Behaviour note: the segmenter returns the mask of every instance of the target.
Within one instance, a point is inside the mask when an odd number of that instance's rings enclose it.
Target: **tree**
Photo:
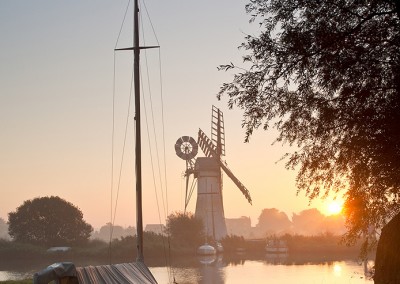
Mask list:
[[[83,215],[81,211],[71,203],[64,200],[59,197],[51,196],[32,199],[26,201],[13,212],[9,213],[9,234],[15,241],[32,243],[41,245],[56,246],[78,244],[82,243],[88,240],[94,228],[83,220]]]
[[[255,129],[262,127],[266,130],[272,126],[278,130],[276,141],[296,146],[292,153],[285,155],[287,168],[300,168],[296,179],[297,187],[311,199],[345,193],[345,209],[347,230],[346,239],[350,244],[364,234],[371,225],[380,228],[400,210],[399,194],[400,184],[400,105],[400,4],[393,0],[378,0],[356,1],[341,0],[319,1],[283,0],[250,0],[245,9],[251,16],[251,21],[260,21],[261,33],[255,36],[248,35],[241,46],[247,53],[244,57],[245,69],[232,64],[219,66],[223,70],[236,70],[232,81],[221,86],[218,97],[227,96],[229,108],[236,106],[244,110],[243,125],[246,129],[246,143]]]
[[[260,237],[264,237],[268,234],[284,234],[291,231],[292,223],[289,219],[286,213],[282,212],[275,208],[267,208],[263,209],[258,219],[258,223],[256,226],[256,228]]]
[[[166,226],[167,232],[171,237],[172,242],[179,245],[179,246],[196,247],[204,242],[205,238],[204,232],[204,228],[202,220],[197,218],[191,213],[185,213],[177,212],[172,214],[167,217],[167,222]]]
[[[319,210],[314,208],[308,209],[302,211],[298,214],[293,213],[292,220],[295,234],[306,235],[319,235],[325,233],[330,233],[334,235],[339,235],[343,234],[345,230],[344,221],[344,217],[340,214],[328,216],[323,215]]]
[[[324,224],[326,217],[320,213],[317,209],[313,208],[311,209],[304,210],[297,214],[293,213],[292,219],[294,230],[297,234],[304,235],[317,235],[325,232],[324,228]]]
[[[228,252],[233,253],[231,252],[236,252],[238,248],[242,248],[242,249],[246,247],[246,242],[243,236],[231,235],[229,236],[227,236],[221,239],[221,244],[224,250],[224,252]]]

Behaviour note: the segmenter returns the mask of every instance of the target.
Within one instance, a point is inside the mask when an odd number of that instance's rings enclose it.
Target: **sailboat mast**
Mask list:
[[[136,142],[135,155],[136,181],[136,201],[137,235],[137,261],[144,262],[143,249],[143,228],[142,205],[142,180],[141,157],[141,136],[140,93],[140,67],[139,62],[140,56],[139,33],[139,13],[138,0],[134,0],[134,5],[134,49],[134,79],[135,101],[135,118],[136,134],[135,138]]]

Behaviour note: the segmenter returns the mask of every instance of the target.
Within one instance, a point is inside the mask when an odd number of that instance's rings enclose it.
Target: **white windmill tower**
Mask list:
[[[176,141],[175,148],[176,154],[181,158],[186,161],[186,169],[185,173],[186,181],[185,206],[185,210],[190,200],[197,181],[197,198],[195,216],[203,221],[207,235],[212,235],[215,240],[219,240],[227,235],[223,205],[223,198],[222,193],[223,189],[222,174],[221,168],[226,174],[236,185],[247,199],[250,204],[253,204],[249,192],[246,188],[235,176],[227,166],[226,162],[222,161],[222,156],[225,156],[225,138],[223,113],[213,105],[212,109],[211,140],[200,128],[198,134],[198,143],[192,137],[186,136],[182,136]],[[207,157],[199,157],[195,160],[198,150],[198,144]],[[189,188],[189,180],[192,173],[194,178],[191,186]]]

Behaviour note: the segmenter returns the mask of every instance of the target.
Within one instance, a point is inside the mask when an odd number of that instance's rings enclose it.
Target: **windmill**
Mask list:
[[[185,204],[185,211],[192,196],[196,183],[197,185],[197,198],[195,216],[203,221],[207,235],[212,235],[215,240],[219,240],[227,235],[224,213],[222,192],[223,188],[222,169],[226,174],[235,184],[243,194],[250,204],[253,204],[249,192],[247,189],[232,172],[222,158],[225,154],[225,134],[223,116],[222,111],[212,105],[211,135],[211,139],[199,128],[197,144],[193,137],[183,136],[178,139],[175,144],[176,155],[186,161],[186,169],[185,173],[186,181]],[[199,145],[206,157],[197,157]],[[192,184],[189,187],[189,181],[192,174],[193,176]]]

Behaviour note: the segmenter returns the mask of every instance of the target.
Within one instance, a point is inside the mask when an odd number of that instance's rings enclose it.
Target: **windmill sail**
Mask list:
[[[198,136],[198,143],[200,147],[204,153],[207,157],[213,157],[216,159],[220,166],[224,171],[231,179],[243,194],[246,198],[250,204],[252,204],[252,200],[250,194],[248,190],[231,171],[227,166],[220,158],[220,157],[217,153],[217,148],[201,129],[199,129]]]
[[[220,156],[225,156],[225,134],[224,125],[223,114],[221,110],[214,106],[212,106],[212,112],[211,133],[211,138],[213,145],[216,145],[216,153]]]

